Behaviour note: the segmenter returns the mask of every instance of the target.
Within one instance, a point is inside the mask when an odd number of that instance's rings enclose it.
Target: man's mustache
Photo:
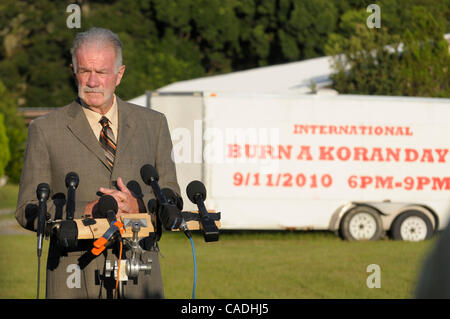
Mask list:
[[[83,92],[88,93],[104,93],[104,89],[102,88],[97,88],[83,87],[82,90]]]

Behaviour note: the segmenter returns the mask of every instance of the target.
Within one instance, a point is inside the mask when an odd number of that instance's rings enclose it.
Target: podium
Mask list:
[[[102,236],[107,231],[110,226],[106,218],[100,218],[96,219],[90,219],[88,224],[85,219],[74,219],[78,230],[78,239],[96,239]],[[145,213],[139,214],[131,214],[121,215],[119,218],[121,222],[125,225],[124,229],[123,238],[131,238],[133,234],[131,227],[127,226],[126,220],[141,220],[145,226],[141,226],[138,236],[141,237],[145,237],[149,235],[149,233],[155,232],[151,219],[149,214]],[[190,231],[202,230],[202,224],[197,220],[188,220],[186,223]],[[215,220],[217,227],[220,228],[220,220]],[[207,211],[213,216],[218,213],[212,211]],[[192,211],[188,213],[198,214],[198,211]],[[172,231],[179,231],[177,228]]]

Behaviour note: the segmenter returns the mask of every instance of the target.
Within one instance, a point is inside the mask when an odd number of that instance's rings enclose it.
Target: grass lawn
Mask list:
[[[198,270],[196,298],[253,299],[264,298],[275,299],[282,298],[286,299],[377,298],[395,299],[412,297],[422,263],[435,240],[416,243],[385,240],[374,242],[346,242],[327,232],[229,232],[222,232],[218,242],[205,243],[200,233],[194,233],[194,239]],[[31,232],[27,235],[0,235],[0,298],[18,298],[27,299],[36,297],[37,275],[36,234]],[[160,243],[162,255],[160,259],[166,298],[176,298],[191,299],[194,274],[191,245],[184,235],[178,232],[165,232]],[[18,185],[6,185],[0,188],[0,209],[14,209],[17,201]],[[381,288],[367,288],[366,280],[372,273],[367,271],[367,267],[372,264],[379,265],[381,272]],[[45,278],[46,252],[41,260],[41,283],[40,296],[45,297]],[[14,219],[13,213],[0,215],[0,222]],[[48,241],[44,241],[44,252],[48,246]]]
[[[15,209],[17,203],[18,191],[19,187],[15,184],[7,184],[2,187],[0,187],[0,209]]]
[[[271,299],[334,298],[410,298],[423,260],[435,240],[416,243],[381,240],[377,242],[345,242],[330,233],[322,232],[224,232],[218,242],[205,243],[200,233],[194,234],[198,271],[196,298],[242,298],[246,299],[267,298]],[[36,298],[37,274],[36,237],[34,233],[28,235],[0,235],[0,298]],[[166,298],[191,299],[194,274],[191,245],[184,235],[178,232],[164,234],[160,244],[162,254],[161,261]],[[368,275],[367,266],[371,264],[378,264],[381,270],[381,288],[368,288],[366,282]],[[41,267],[41,297],[45,296],[45,272],[46,256],[43,256]],[[44,240],[44,250],[49,243]]]

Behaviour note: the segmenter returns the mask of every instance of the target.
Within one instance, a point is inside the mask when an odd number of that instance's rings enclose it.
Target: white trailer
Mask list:
[[[395,239],[410,240],[421,240],[429,238],[438,230],[446,226],[450,215],[450,99],[360,96],[342,95],[334,96],[275,94],[215,93],[211,92],[169,93],[148,92],[148,106],[167,115],[174,147],[173,153],[186,210],[195,210],[183,191],[191,180],[201,180],[207,188],[207,209],[221,211],[221,224],[223,229],[300,230],[331,230],[350,240],[375,240],[386,234]]]

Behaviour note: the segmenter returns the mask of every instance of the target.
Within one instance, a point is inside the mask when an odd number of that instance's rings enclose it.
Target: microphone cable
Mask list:
[[[122,238],[120,238],[120,248],[118,264],[117,272],[117,276],[115,288],[115,295],[114,299],[117,299],[117,295],[118,287],[120,276],[120,270],[122,255],[122,249],[123,247]]]
[[[196,257],[194,243],[192,237],[193,236],[189,237],[188,237],[191,243],[193,256],[194,268],[194,281],[193,286],[192,299],[195,299],[196,284],[197,280],[197,270]]]
[[[36,299],[39,299],[40,285],[40,273],[41,257],[39,253],[38,255],[38,266],[37,283],[37,295]]]
[[[184,219],[182,219],[182,223],[180,229],[181,230],[183,231],[186,236],[190,241],[192,249],[193,258],[194,266],[194,278],[192,295],[192,299],[195,299],[195,295],[197,279],[197,269],[196,256],[194,243],[192,238],[192,234],[190,232]],[[175,221],[174,225],[176,223]]]

